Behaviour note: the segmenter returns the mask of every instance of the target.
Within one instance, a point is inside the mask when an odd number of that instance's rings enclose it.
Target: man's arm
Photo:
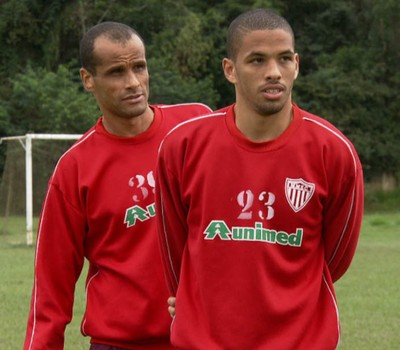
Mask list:
[[[33,291],[24,347],[25,350],[54,349],[62,349],[64,345],[64,334],[67,323],[71,322],[75,287],[76,282],[81,272],[84,260],[83,247],[85,220],[80,215],[75,208],[68,204],[59,189],[55,185],[50,185],[44,203],[39,224],[35,261],[35,271]]]
[[[353,258],[359,238],[364,208],[364,195],[363,174],[360,162],[354,148],[351,148],[351,156],[348,160],[349,165],[339,168],[344,169],[343,173],[335,173],[337,186],[333,189],[325,209],[324,226],[324,236],[326,260],[330,271],[333,282],[337,281],[347,270]]]
[[[162,257],[167,283],[171,296],[175,296],[179,281],[182,256],[186,244],[187,236],[187,230],[185,210],[184,210],[180,192],[180,183],[179,176],[170,169],[176,169],[175,165],[179,160],[179,154],[174,151],[173,147],[164,140],[163,144],[160,148],[156,172],[156,196],[157,226]]]

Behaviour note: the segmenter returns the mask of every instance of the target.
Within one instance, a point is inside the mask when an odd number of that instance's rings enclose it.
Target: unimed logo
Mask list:
[[[300,247],[302,243],[303,232],[303,228],[297,228],[295,233],[288,233],[284,231],[279,231],[263,228],[262,223],[260,222],[256,222],[254,227],[246,227],[236,226],[229,228],[225,221],[219,220],[212,220],[209,224],[204,232],[206,240],[213,240],[218,236],[220,240],[247,241],[256,241],[274,244],[287,245],[289,246]]]

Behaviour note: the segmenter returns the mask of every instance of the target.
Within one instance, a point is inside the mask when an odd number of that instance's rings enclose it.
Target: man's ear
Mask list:
[[[222,65],[224,73],[226,78],[230,83],[235,84],[237,81],[236,77],[236,73],[234,63],[231,59],[225,58],[224,58],[222,62]]]
[[[84,68],[81,68],[80,70],[80,74],[83,85],[86,91],[91,92],[93,91],[93,77],[91,73]]]
[[[296,68],[295,75],[295,79],[297,79],[299,72],[299,56],[296,52],[295,56]]]

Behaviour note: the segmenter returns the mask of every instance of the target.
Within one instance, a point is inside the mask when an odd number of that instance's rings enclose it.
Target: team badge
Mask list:
[[[293,179],[287,178],[285,185],[285,192],[287,200],[290,205],[295,212],[298,212],[304,208],[309,201],[313,195],[315,190],[315,184],[307,182],[302,179]]]

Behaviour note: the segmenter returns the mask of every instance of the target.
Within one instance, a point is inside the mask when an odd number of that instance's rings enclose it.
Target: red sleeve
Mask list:
[[[364,204],[363,175],[361,165],[357,155],[351,144],[347,144],[350,152],[346,152],[349,157],[344,157],[346,164],[342,165],[338,163],[333,167],[336,171],[333,175],[333,188],[325,207],[323,232],[324,238],[326,259],[331,275],[333,282],[337,281],[346,271],[350,265],[354,255],[359,237],[362,221]]]
[[[157,225],[161,251],[166,279],[169,290],[172,296],[175,296],[179,280],[182,257],[187,238],[186,212],[180,197],[179,182],[179,176],[173,175],[169,167],[179,159],[179,155],[171,150],[165,141],[160,150],[156,171],[156,195]]]
[[[25,350],[54,349],[62,349],[64,345],[64,334],[66,326],[71,320],[72,315],[75,285],[82,270],[84,259],[83,246],[85,227],[85,220],[78,210],[69,203],[56,185],[50,184],[42,210],[38,231],[35,261],[35,273],[31,304],[24,347]]]

